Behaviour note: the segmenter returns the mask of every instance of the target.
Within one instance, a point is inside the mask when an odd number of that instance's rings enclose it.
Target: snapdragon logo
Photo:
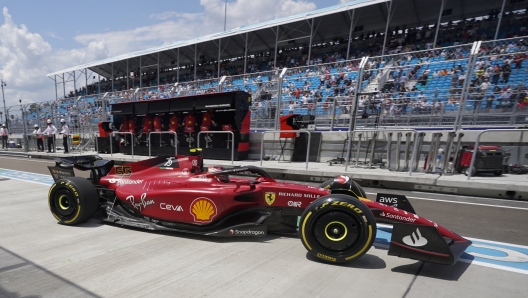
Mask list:
[[[412,232],[412,234],[404,237],[402,240],[404,243],[410,246],[416,247],[420,247],[426,245],[428,242],[428,240],[422,236],[418,228],[417,228],[415,232]]]
[[[255,236],[264,235],[264,231],[245,230],[244,230],[231,230],[229,231],[230,235],[247,236]]]

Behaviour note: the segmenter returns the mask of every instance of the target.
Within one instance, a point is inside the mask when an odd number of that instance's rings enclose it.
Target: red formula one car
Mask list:
[[[208,171],[203,171],[203,162],[200,149],[191,149],[191,156],[158,157],[142,161],[115,166],[113,161],[103,160],[96,156],[84,156],[60,158],[53,167],[49,167],[55,181],[49,191],[48,198],[49,207],[54,217],[61,223],[67,225],[79,224],[91,218],[100,210],[105,221],[120,225],[153,230],[164,230],[222,237],[251,236],[265,236],[268,232],[287,233],[298,233],[305,248],[315,257],[328,262],[342,263],[357,259],[367,252],[376,238],[376,219],[394,223],[389,250],[389,255],[444,264],[454,264],[471,242],[431,221],[417,215],[410,204],[404,196],[379,194],[376,201],[369,200],[357,182],[346,176],[338,176],[316,187],[276,181],[261,168],[250,166],[232,168],[210,167]],[[91,171],[90,179],[74,177],[73,169]],[[252,174],[254,178],[229,177],[244,172]]]

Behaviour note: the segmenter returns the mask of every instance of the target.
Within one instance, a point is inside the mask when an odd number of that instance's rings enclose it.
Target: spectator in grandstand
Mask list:
[[[502,107],[509,107],[513,106],[512,101],[511,103],[510,99],[512,95],[512,91],[511,89],[507,89],[507,90],[502,92],[498,99],[499,101],[499,105]]]
[[[492,79],[491,83],[495,85],[497,85],[499,82],[499,80],[501,72],[501,68],[497,65],[496,65],[492,68],[491,75]]]
[[[486,109],[489,110],[492,108],[493,102],[495,99],[494,95],[488,95],[490,96],[486,97],[485,102],[486,100]]]
[[[295,101],[291,100],[290,99],[288,107],[290,116],[292,113],[293,115],[296,108],[296,104]]]
[[[401,105],[396,103],[392,103],[390,106],[389,111],[389,115],[392,116],[396,116],[400,115],[400,114],[402,110]]]
[[[502,67],[502,83],[508,83],[510,75],[511,75],[511,68],[510,64],[504,64]]]
[[[515,58],[515,69],[520,69],[522,67],[522,63],[525,58],[525,54],[521,53],[522,54],[517,54]]]
[[[450,96],[448,99],[446,106],[447,107],[452,107],[450,108],[455,109],[457,103],[459,103],[459,99],[454,97],[455,96]]]
[[[440,72],[440,76],[444,76],[448,74],[447,68],[446,70],[445,68],[441,71]]]
[[[481,83],[479,87],[479,89],[482,95],[485,95],[487,91],[491,86],[491,84],[488,79],[485,79],[484,82]]]

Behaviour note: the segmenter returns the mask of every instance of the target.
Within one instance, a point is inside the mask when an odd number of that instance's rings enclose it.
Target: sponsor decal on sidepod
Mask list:
[[[253,236],[264,235],[264,231],[243,230],[231,230],[228,232],[232,235],[247,236]]]

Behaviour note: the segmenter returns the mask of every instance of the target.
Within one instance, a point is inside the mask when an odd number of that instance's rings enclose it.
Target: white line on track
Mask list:
[[[18,160],[25,161],[37,162],[44,163],[54,163],[54,160],[40,160],[36,158],[35,159],[31,158],[16,158],[12,157],[0,156],[0,159]]]
[[[3,177],[8,179],[22,181],[24,182],[35,183],[43,185],[50,186],[49,183],[46,183],[35,181],[26,180],[17,178],[10,177],[8,176],[0,175],[0,177]]]
[[[511,209],[524,210],[528,210],[528,208],[519,207],[507,206],[494,205],[490,204],[485,204],[468,202],[454,201],[439,199],[423,198],[419,197],[405,196],[408,198],[420,200],[433,201],[451,203],[472,205],[489,207],[502,208]],[[376,193],[365,192],[367,193],[365,194],[373,194],[375,195]],[[518,202],[516,201],[511,201],[514,202]]]
[[[32,175],[36,175],[46,177],[52,177],[48,174],[41,174],[37,173],[27,172],[16,170],[1,168],[0,169],[1,170],[12,171],[16,172],[20,172],[27,173]],[[22,180],[25,181],[27,180]]]
[[[457,195],[449,194],[431,193],[415,191],[412,191],[412,193],[422,194],[427,195],[449,196],[450,197],[462,197],[466,199],[477,199],[492,200],[506,202],[514,202],[528,204],[528,201],[517,201],[506,199],[488,198],[484,197],[466,196]]]

